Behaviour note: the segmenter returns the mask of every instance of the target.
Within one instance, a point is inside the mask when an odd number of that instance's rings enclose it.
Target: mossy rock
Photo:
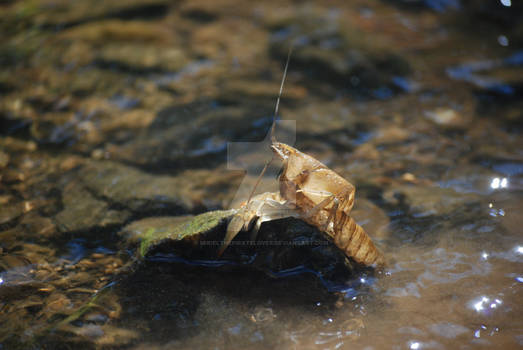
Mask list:
[[[121,234],[125,237],[128,244],[134,245],[138,245],[138,254],[140,258],[144,258],[159,250],[158,249],[171,243],[181,243],[196,246],[202,237],[208,237],[214,232],[224,230],[224,226],[228,220],[235,212],[235,210],[219,210],[207,212],[196,216],[158,217],[149,218],[137,221],[125,227]]]
[[[255,241],[250,239],[250,232],[240,232],[226,250],[222,257],[218,257],[218,251],[222,244],[228,223],[237,210],[211,211],[195,216],[161,217],[148,218],[134,222],[125,227],[120,233],[127,248],[135,246],[139,260],[155,261],[182,262],[216,266],[231,265],[245,265],[255,269],[264,271],[271,275],[277,275],[298,269],[315,273],[329,279],[347,279],[355,269],[363,268],[346,258],[343,252],[334,245],[321,231],[299,219],[289,218],[263,223]]]

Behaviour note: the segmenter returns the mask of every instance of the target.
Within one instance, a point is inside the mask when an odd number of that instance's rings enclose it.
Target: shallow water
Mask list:
[[[523,345],[522,291],[523,283],[523,240],[520,227],[523,184],[522,96],[523,76],[521,3],[506,1],[484,3],[473,1],[333,1],[323,5],[306,2],[263,2],[130,0],[125,2],[3,1],[0,54],[0,349],[81,348],[169,349],[174,348],[436,349],[517,348]],[[247,196],[264,162],[270,158],[266,139],[290,41],[296,43],[282,101],[277,137],[320,159],[357,187],[354,215],[384,253],[388,264],[383,271],[356,271],[340,280],[327,277],[335,265],[314,265],[318,250],[310,249],[312,264],[278,270],[293,258],[293,249],[275,250],[274,260],[261,267],[241,255],[242,264],[220,264],[169,257],[139,262],[121,234],[133,224],[146,228],[154,217],[192,214],[235,206]],[[277,190],[277,165],[273,165],[257,191]]]

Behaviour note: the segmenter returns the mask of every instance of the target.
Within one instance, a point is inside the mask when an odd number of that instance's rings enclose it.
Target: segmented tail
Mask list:
[[[345,254],[357,262],[369,266],[376,265],[380,266],[384,265],[384,259],[382,254],[376,247],[368,235],[361,226],[358,225],[353,218],[341,212],[343,222],[338,229],[334,229],[332,233],[335,245],[345,252]]]

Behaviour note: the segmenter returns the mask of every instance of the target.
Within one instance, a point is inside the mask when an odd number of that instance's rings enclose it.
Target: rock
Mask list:
[[[101,124],[101,128],[104,133],[121,131],[122,129],[126,130],[133,129],[144,129],[148,127],[154,120],[154,114],[150,111],[143,109],[133,109],[135,110],[127,111],[123,112],[117,116],[113,116],[113,117],[102,120]]]
[[[140,337],[139,333],[137,331],[123,328],[116,327],[111,325],[104,325],[102,326],[97,326],[101,328],[96,330],[96,338],[95,343],[105,347],[110,346],[116,347],[124,345],[131,343]],[[100,330],[104,333],[100,336]]]
[[[388,145],[393,144],[402,143],[409,139],[412,136],[410,132],[404,128],[402,128],[395,126],[391,126],[379,129],[373,141],[375,143],[381,145]]]
[[[71,28],[63,32],[59,36],[60,40],[81,41],[90,44],[101,44],[109,42],[118,42],[127,43],[132,42],[154,44],[165,44],[173,41],[173,33],[160,25],[156,25],[145,21],[128,21],[113,19],[101,21],[90,22],[77,26]]]
[[[23,214],[23,208],[22,203],[13,203],[14,200],[12,198],[11,202],[5,205],[3,204],[1,205],[0,216],[0,225],[7,223],[17,218],[21,215]]]
[[[398,185],[384,192],[383,196],[386,201],[394,206],[398,205],[401,202],[408,205],[409,209],[416,217],[437,216],[454,215],[457,213],[466,211],[468,206],[473,205],[479,205],[481,202],[481,197],[472,193],[461,193],[449,188],[444,188],[432,186],[412,185]]]
[[[87,2],[73,5],[67,1],[60,0],[53,3],[53,6],[35,5],[38,8],[34,10],[37,14],[35,22],[46,26],[57,27],[70,27],[87,22],[101,19],[114,18],[129,19],[162,17],[167,13],[168,5],[166,1],[158,0],[133,0],[120,3]]]
[[[107,96],[111,96],[120,92],[129,82],[118,72],[116,72],[96,66],[90,66],[80,74],[75,74],[70,77],[66,78],[59,75],[58,72],[50,72],[50,85],[60,92],[68,92],[76,96],[84,97],[94,93]],[[74,62],[64,62],[64,64],[73,64]],[[63,83],[68,87],[64,89]]]
[[[111,210],[109,204],[102,200],[96,198],[85,188],[80,184],[74,182],[67,185],[62,192],[62,201],[65,208],[55,216],[55,221],[58,229],[63,232],[76,231],[83,231],[91,229],[93,227],[105,227],[109,225],[122,224],[130,215],[129,210]]]
[[[157,256],[162,260],[179,261],[180,258],[191,261],[197,261],[210,266],[220,266],[232,263],[246,264],[250,267],[272,274],[304,267],[319,272],[324,278],[342,283],[354,270],[362,267],[348,261],[343,252],[327,240],[323,233],[302,221],[293,218],[267,222],[262,225],[255,241],[249,240],[250,232],[241,232],[229,245],[222,258],[218,258],[217,253],[223,242],[227,225],[235,211],[213,211],[196,216],[149,218],[135,222],[122,229],[119,235],[123,237],[129,246],[139,246],[138,256],[154,260]]]
[[[9,162],[9,155],[1,150],[0,151],[0,169],[5,168]]]
[[[95,340],[102,337],[105,333],[102,328],[101,326],[92,324],[86,324],[76,330],[77,334],[87,338],[90,338],[91,340]]]
[[[91,322],[98,324],[104,324],[108,319],[109,318],[105,315],[101,313],[96,312],[92,312],[92,313],[86,315],[85,318],[86,321]]]
[[[78,174],[85,188],[95,196],[111,203],[116,203],[120,206],[137,213],[153,212],[157,215],[163,212],[168,212],[172,214],[181,214],[194,211],[202,207],[201,196],[201,190],[197,189],[198,184],[194,183],[193,179],[180,176],[176,177],[151,175],[132,167],[109,161],[92,161],[81,169]]]
[[[120,233],[130,245],[138,243],[140,247],[138,252],[141,257],[145,257],[158,246],[166,243],[186,240],[187,241],[198,242],[203,235],[209,235],[211,230],[214,232],[221,229],[223,234],[224,225],[227,221],[235,212],[233,209],[226,211],[213,211],[202,214],[195,217],[190,216],[168,217],[159,217],[149,218],[133,222],[125,227]],[[222,237],[217,237],[216,240],[222,239]]]
[[[56,229],[54,224],[52,220],[48,217],[44,217],[35,212],[30,212],[23,216],[19,223],[24,227],[24,229],[32,234],[38,238],[47,238],[52,237],[56,233]]]
[[[191,37],[191,48],[197,55],[206,57],[212,60],[219,61],[234,59],[240,62],[254,62],[258,61],[260,56],[265,55],[268,43],[269,36],[266,30],[253,21],[243,18],[237,17],[226,21],[214,21],[204,25],[197,25]],[[236,11],[238,7],[233,5],[235,7],[230,11]]]
[[[174,72],[182,68],[188,61],[183,51],[179,48],[151,46],[145,46],[142,44],[107,44],[100,50],[99,54],[95,59],[99,66],[119,69],[138,73],[149,72]]]
[[[280,60],[284,60],[287,55],[290,43],[294,42],[294,47],[292,59],[294,65],[298,65],[300,70],[318,77],[319,80],[328,80],[348,88],[355,88],[372,96],[380,98],[388,97],[393,91],[395,85],[393,81],[393,77],[407,75],[411,71],[408,62],[390,49],[385,38],[378,33],[368,35],[359,28],[350,25],[351,21],[343,17],[337,18],[317,8],[304,7],[297,13],[273,21],[269,25],[274,29],[271,46],[271,52]]]
[[[0,138],[0,145],[5,148],[6,151],[10,153],[23,152],[34,152],[37,148],[37,144],[33,141],[25,141],[17,138],[11,137]]]
[[[113,158],[151,167],[155,167],[159,163],[163,168],[167,166],[177,168],[176,164],[185,166],[200,164],[206,168],[226,163],[227,143],[236,140],[261,140],[265,135],[266,129],[253,127],[253,123],[269,114],[273,106],[261,105],[253,100],[243,100],[235,102],[231,105],[217,106],[219,102],[206,99],[202,99],[188,104],[174,105],[161,109],[156,115],[153,122],[136,137],[116,146],[107,147]]]
[[[236,181],[231,181],[230,171],[225,173],[223,177],[210,175],[210,171],[191,171],[180,173],[176,177],[149,174],[135,168],[110,161],[93,161],[81,162],[69,172],[78,176],[78,180],[70,181],[70,176],[66,176],[61,180],[65,187],[62,192],[62,199],[63,209],[53,218],[57,228],[60,232],[81,231],[87,231],[95,227],[100,228],[122,225],[133,215],[139,217],[150,215],[172,215],[196,212],[208,208],[222,207],[231,200],[222,189],[235,185]]]
[[[70,299],[65,295],[59,292],[53,292],[46,300],[46,305],[43,311],[44,313],[53,314],[63,312],[72,307],[73,305]]]
[[[71,113],[52,113],[35,120],[31,125],[30,129],[31,135],[35,140],[41,143],[47,143],[62,144],[74,138],[77,133],[77,127],[79,122],[76,118],[76,116]]]
[[[465,129],[468,125],[471,118],[467,118],[453,109],[443,108],[439,108],[432,111],[426,111],[425,116],[432,121],[437,125],[445,128],[454,129]]]
[[[388,238],[390,234],[388,227],[390,220],[386,213],[383,210],[367,199],[356,196],[355,205],[350,215],[355,219],[358,224],[363,227],[366,233],[374,240],[378,239],[381,240]]]
[[[352,154],[353,155],[351,155],[353,159],[362,160],[366,160],[375,162],[380,159],[380,154],[377,148],[371,143],[364,143],[356,148]]]

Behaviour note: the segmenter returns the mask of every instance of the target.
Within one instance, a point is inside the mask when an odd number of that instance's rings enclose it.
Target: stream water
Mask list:
[[[165,1],[8,1],[0,2],[0,349],[161,349],[188,348],[237,349],[514,349],[523,347],[523,236],[522,232],[523,176],[523,6],[519,1],[428,0],[338,1],[283,1],[245,2],[226,0]],[[384,253],[387,263],[383,271],[353,273],[340,288],[321,278],[323,271],[303,268],[269,273],[246,265],[225,266],[159,259],[136,262],[133,248],[122,241],[121,232],[131,225],[149,226],[151,218],[192,214],[237,206],[247,195],[270,152],[265,143],[290,42],[295,45],[280,109],[279,133],[350,181],[357,188],[354,216]],[[257,191],[277,190],[276,163]]]

